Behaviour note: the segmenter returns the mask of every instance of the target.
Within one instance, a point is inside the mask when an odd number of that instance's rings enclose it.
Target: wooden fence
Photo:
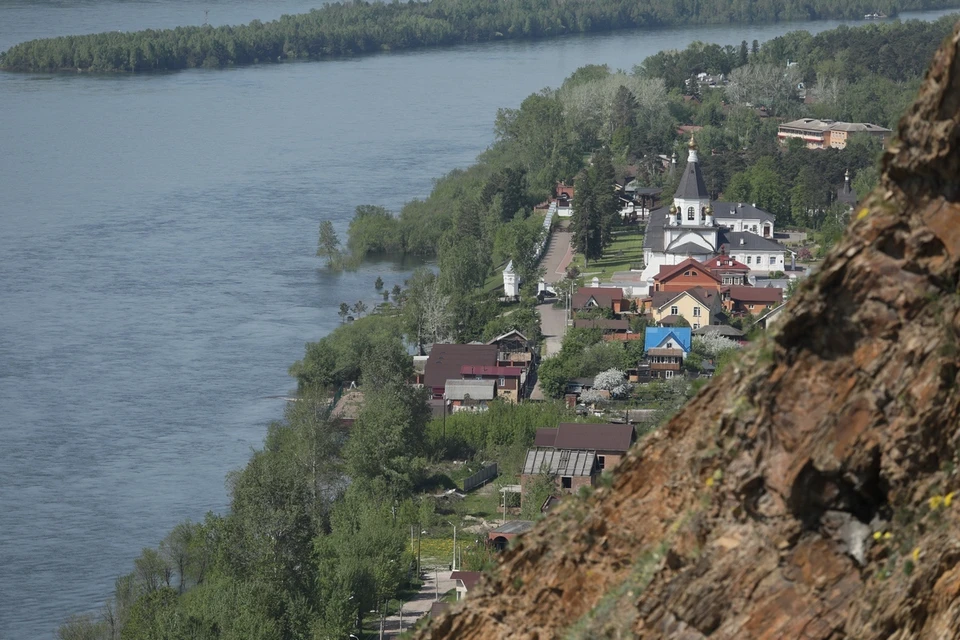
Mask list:
[[[498,467],[497,463],[493,463],[480,471],[466,478],[463,483],[463,491],[468,492],[475,488],[484,484],[498,475]]]

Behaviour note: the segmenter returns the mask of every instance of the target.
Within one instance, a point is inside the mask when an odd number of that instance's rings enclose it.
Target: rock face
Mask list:
[[[418,637],[466,640],[576,638],[865,639],[960,638],[960,480],[957,469],[960,446],[960,154],[960,37],[957,30],[938,51],[916,103],[900,123],[898,139],[885,154],[880,186],[855,213],[846,237],[791,301],[780,328],[712,383],[665,427],[639,444],[619,467],[611,486],[599,488],[586,500],[572,501],[525,536],[461,608],[431,622]]]

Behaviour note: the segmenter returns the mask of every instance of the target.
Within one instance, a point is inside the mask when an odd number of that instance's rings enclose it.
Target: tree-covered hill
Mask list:
[[[701,0],[694,3],[671,0],[433,0],[429,2],[359,2],[330,4],[305,14],[284,16],[273,22],[254,21],[245,26],[198,26],[124,33],[117,32],[39,39],[19,44],[0,55],[0,68],[15,71],[47,71],[140,72],[262,63],[294,59],[331,57],[384,51],[509,39],[533,38],[689,23],[743,23],[801,19],[852,18],[879,11],[892,16],[903,10],[944,8],[960,4],[957,0],[817,0],[773,2],[766,0]]]

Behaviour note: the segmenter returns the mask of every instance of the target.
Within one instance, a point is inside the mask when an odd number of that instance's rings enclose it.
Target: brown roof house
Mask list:
[[[528,369],[533,359],[533,348],[530,341],[520,332],[514,329],[491,340],[486,344],[498,346],[498,366],[518,366]]]
[[[463,600],[469,591],[473,589],[480,580],[482,575],[481,572],[471,571],[452,571],[451,578],[456,582],[457,601]]]
[[[725,254],[720,254],[703,263],[720,281],[722,285],[747,285],[747,278],[751,269],[746,265]]]
[[[670,291],[674,292],[685,291],[697,287],[702,287],[708,289],[719,290],[721,281],[708,267],[689,257],[676,265],[665,265],[661,266],[659,273],[654,276],[654,283],[651,293]]]
[[[582,287],[573,294],[572,305],[574,310],[606,309],[610,309],[616,314],[629,310],[630,302],[625,296],[622,288],[608,287]]]
[[[536,447],[549,447],[557,449],[588,449],[597,453],[597,466],[600,471],[615,466],[632,446],[636,437],[634,427],[629,424],[613,424],[561,423],[555,428],[541,428],[537,430],[534,443]]]
[[[629,321],[625,319],[611,319],[601,318],[591,319],[575,318],[573,324],[575,328],[599,328],[603,330],[604,334],[609,333],[620,333],[625,334],[629,332]]]
[[[780,304],[783,300],[783,290],[779,288],[767,287],[731,286],[723,289],[721,294],[724,307],[732,313],[737,314],[747,313],[754,314],[759,314]]]
[[[505,522],[501,525],[488,533],[488,542],[498,551],[505,549],[510,540],[532,528],[534,524],[532,521],[520,520],[513,520]]]
[[[465,344],[434,344],[424,367],[423,383],[435,400],[443,397],[447,380],[462,378],[460,372],[463,365],[493,366],[497,365],[498,349],[496,345]]]
[[[510,402],[519,402],[523,395],[523,387],[526,380],[526,371],[520,367],[463,365],[460,371],[461,378],[465,380],[489,380],[495,383],[496,395]]]

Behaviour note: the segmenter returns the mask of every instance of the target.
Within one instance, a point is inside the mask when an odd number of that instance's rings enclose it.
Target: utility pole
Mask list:
[[[402,633],[403,631],[403,627],[402,606],[402,602],[399,607],[399,632]]]
[[[452,570],[455,571],[457,570],[456,562],[457,558],[456,549],[457,549],[456,538],[456,525],[453,525],[453,535],[454,533],[453,542],[453,559]]]
[[[435,566],[435,582],[436,596],[436,600],[439,601],[439,572],[437,568]]]

